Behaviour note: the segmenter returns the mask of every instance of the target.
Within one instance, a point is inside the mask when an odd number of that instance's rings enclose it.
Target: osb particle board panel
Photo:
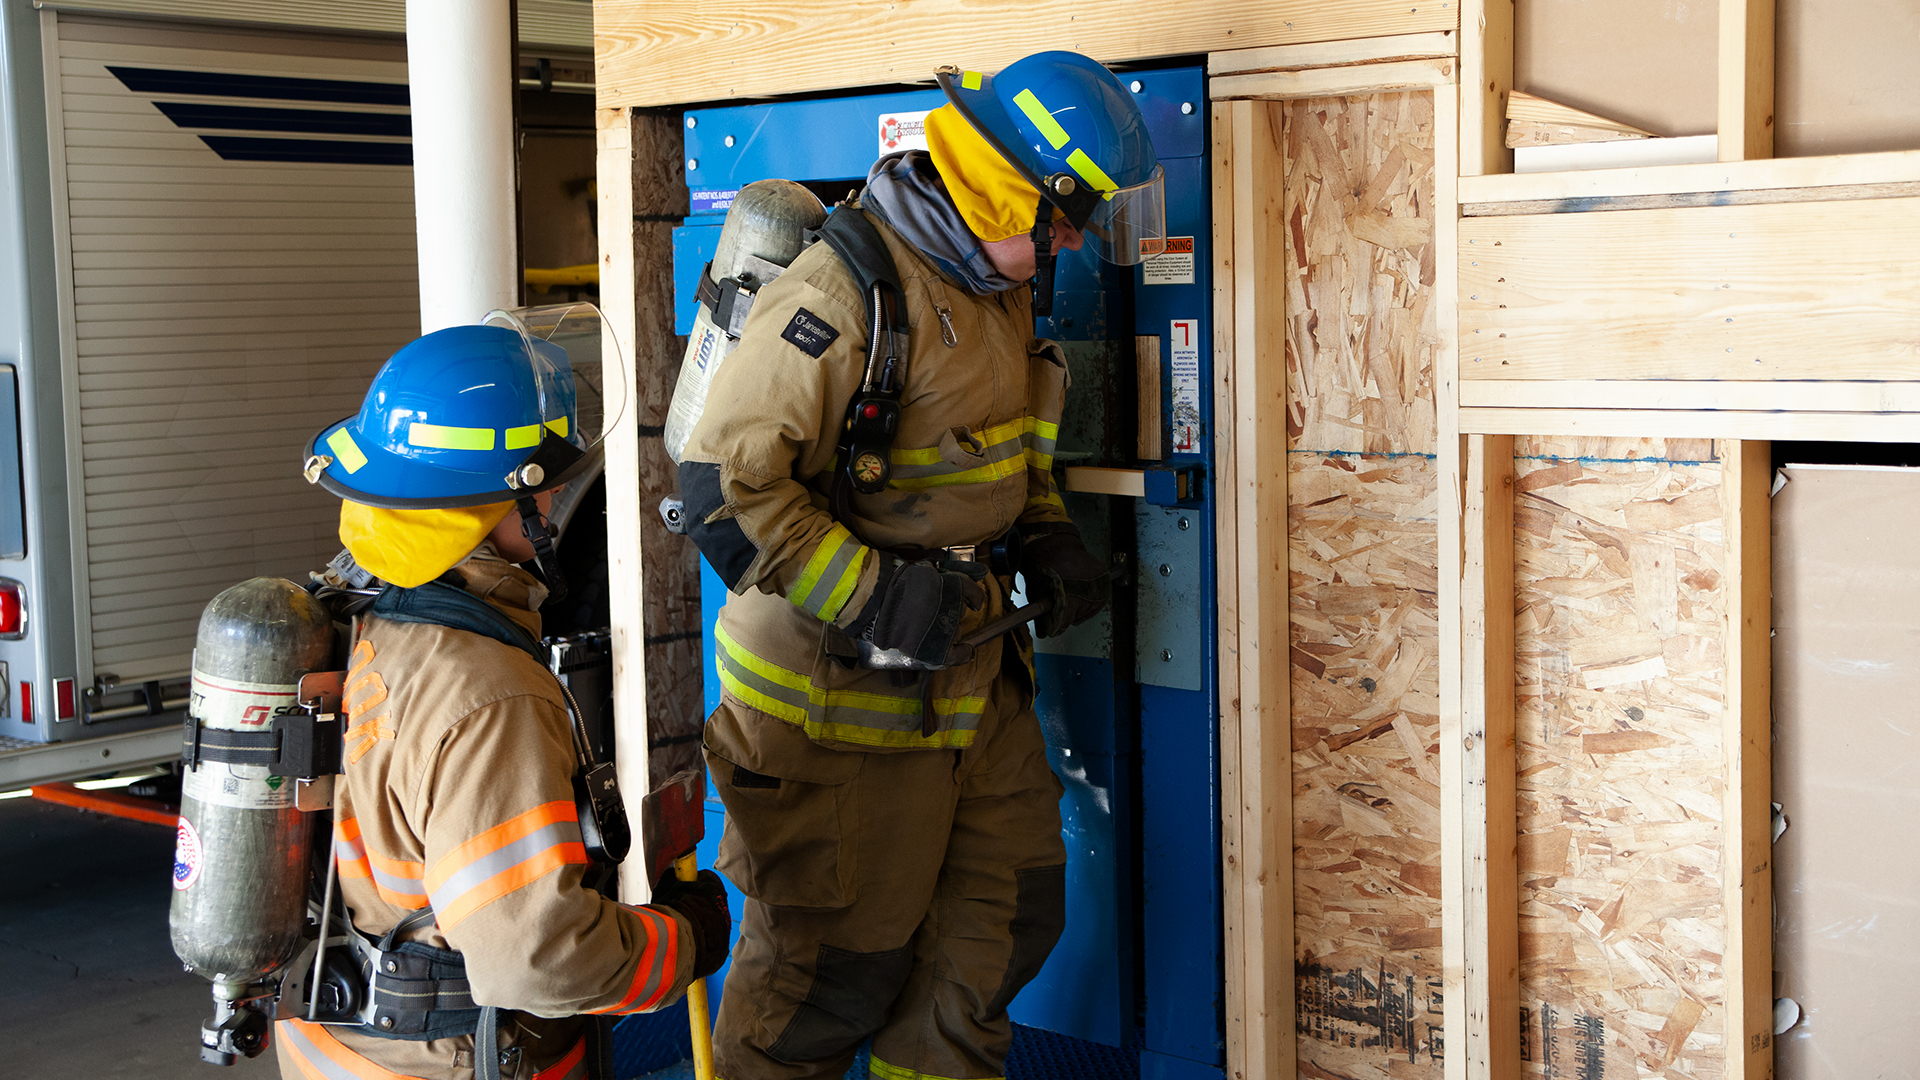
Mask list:
[[[772,97],[811,91],[930,81],[937,66],[953,64],[991,73],[1038,49],[1073,49],[1107,63],[1294,43],[1319,42],[1451,30],[1458,26],[1459,5],[1442,0],[1127,0],[1037,5],[1007,0],[913,0],[903,3],[853,5],[814,0],[717,3],[709,0],[595,0],[596,82],[600,107],[671,105],[755,96]]]
[[[1712,0],[1527,0],[1514,6],[1514,88],[1666,136],[1713,134],[1716,129],[1718,29],[1718,4]]]
[[[1430,93],[1289,101],[1283,115],[1287,313],[1290,623],[1294,785],[1296,1029],[1301,1076],[1342,1078],[1438,1078],[1441,1073],[1440,836],[1438,752],[1437,482],[1434,464],[1433,111]]]
[[[1434,306],[1433,99],[1427,91],[1335,99],[1309,99],[1285,103],[1283,126],[1287,178],[1284,199],[1289,448],[1321,452],[1432,453],[1435,443],[1433,361],[1437,338]]]
[[[1516,745],[1523,1060],[1528,1076],[1615,1080],[1657,1076],[1720,1077],[1727,1057],[1722,882],[1723,740],[1726,546],[1721,467],[1707,441],[1532,439],[1516,445],[1514,497]]]
[[[1913,380],[1920,365],[1920,265],[1910,254],[1920,246],[1920,198],[1880,199],[1469,218],[1459,222],[1461,379]]]
[[[1422,456],[1344,456],[1291,454],[1289,474],[1296,947],[1299,1059],[1340,1078],[1439,1077],[1435,1040],[1440,1030],[1440,778],[1438,767],[1437,485],[1433,462]]]

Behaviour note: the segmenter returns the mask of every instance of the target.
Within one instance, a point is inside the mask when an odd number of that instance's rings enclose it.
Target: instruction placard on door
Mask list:
[[[1201,434],[1200,393],[1200,348],[1198,338],[1199,319],[1177,319],[1171,321],[1171,399],[1170,408],[1171,448],[1174,453],[1198,453]]]
[[[1195,280],[1195,238],[1191,236],[1166,238],[1166,247],[1162,254],[1146,259],[1143,263],[1143,284],[1149,285],[1168,284],[1193,284]]]

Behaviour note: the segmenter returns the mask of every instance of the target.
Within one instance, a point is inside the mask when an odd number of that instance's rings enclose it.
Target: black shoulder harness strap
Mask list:
[[[410,589],[389,585],[374,599],[368,613],[394,621],[435,624],[483,635],[528,653],[543,669],[549,664],[537,640],[498,609],[444,577]],[[560,686],[567,703],[578,762],[574,782],[584,846],[597,863],[619,864],[631,848],[631,836],[613,762],[596,762],[579,709],[564,684]]]
[[[831,213],[816,235],[833,249],[852,274],[866,302],[868,349],[862,384],[850,400],[839,445],[839,468],[834,480],[832,500],[834,516],[844,524],[850,524],[849,490],[871,495],[884,490],[891,473],[891,447],[898,432],[901,399],[906,380],[909,325],[905,313],[904,292],[895,263],[877,229],[864,211],[841,203]]]

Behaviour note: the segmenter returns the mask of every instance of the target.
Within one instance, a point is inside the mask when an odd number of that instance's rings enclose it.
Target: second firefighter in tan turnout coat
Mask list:
[[[683,453],[680,478],[691,534],[732,592],[715,628],[722,701],[705,726],[708,764],[729,816],[717,866],[749,899],[716,1024],[716,1073],[727,1080],[840,1076],[868,1037],[874,1077],[997,1078],[1011,1043],[1006,1005],[1037,974],[1064,927],[1064,863],[1056,780],[1033,709],[1032,648],[1024,630],[986,643],[966,662],[928,672],[873,670],[844,661],[850,637],[909,652],[932,639],[935,650],[1008,611],[1012,577],[984,566],[989,542],[1016,531],[1028,595],[1054,601],[1043,634],[1092,616],[1105,603],[1105,565],[1085,549],[1055,490],[1050,467],[1070,374],[1058,346],[1036,339],[1027,279],[1034,273],[1036,205],[1047,218],[1046,252],[1080,245],[1079,221],[1042,200],[1030,176],[994,147],[959,101],[928,116],[929,151],[891,155],[875,165],[863,196],[837,213],[864,212],[878,231],[902,281],[909,333],[907,378],[886,490],[852,497],[843,520],[832,513],[838,440],[865,367],[867,306],[847,266],[827,244],[815,244],[760,294]],[[1064,105],[1131,111],[1132,104],[1104,70],[1074,54],[1043,54],[1020,63]],[[1094,89],[1043,80],[1063,68]],[[978,90],[988,78],[969,72],[964,85]]]

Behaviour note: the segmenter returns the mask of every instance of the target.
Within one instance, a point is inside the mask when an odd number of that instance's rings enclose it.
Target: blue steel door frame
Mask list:
[[[1063,259],[1056,313],[1036,331],[1067,344],[1073,363],[1128,361],[1114,376],[1134,379],[1125,330],[1161,339],[1164,408],[1186,400],[1198,407],[1197,440],[1164,464],[1202,468],[1200,497],[1178,507],[1139,506],[1133,514],[1133,536],[1110,528],[1113,550],[1130,553],[1139,599],[1117,636],[1112,626],[1041,642],[1038,710],[1049,737],[1050,759],[1069,789],[1061,809],[1070,852],[1069,930],[1047,967],[1009,1009],[1017,1023],[1137,1051],[1143,1078],[1218,1078],[1223,1069],[1217,678],[1214,660],[1210,185],[1204,72],[1190,67],[1126,73],[1167,171],[1169,233],[1192,240],[1191,271],[1184,275],[1105,267],[1088,257]],[[697,276],[710,258],[733,191],[760,178],[861,184],[870,164],[943,97],[933,90],[696,110],[685,113],[686,171],[692,214],[674,234],[676,333],[691,330]],[[726,588],[701,564],[706,667],[713,665],[712,627]],[[725,816],[717,799],[710,799],[702,865],[712,865]],[[1078,521],[1101,515],[1106,497],[1068,496]],[[719,686],[709,670],[704,686],[708,710],[718,705]]]

